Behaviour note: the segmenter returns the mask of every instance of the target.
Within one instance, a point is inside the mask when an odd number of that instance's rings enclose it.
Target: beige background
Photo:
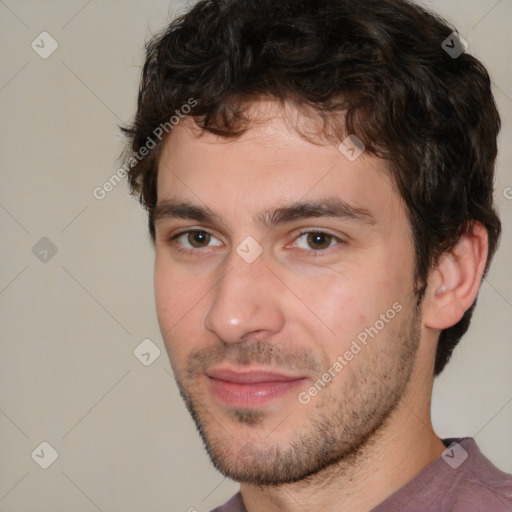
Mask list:
[[[123,182],[99,201],[92,194],[117,170],[122,140],[117,126],[133,117],[144,39],[164,26],[181,6],[167,1],[75,0],[70,1],[0,0],[0,39],[3,56],[0,69],[1,153],[0,225],[2,230],[0,281],[1,343],[0,376],[0,511],[187,511],[192,507],[202,512],[227,499],[237,486],[213,470],[177,393],[154,314],[152,283],[152,250],[147,233],[145,216]],[[437,0],[429,3],[458,26],[471,51],[486,63],[492,75],[496,99],[503,117],[496,195],[504,226],[502,244],[491,272],[482,287],[479,306],[471,330],[455,354],[452,362],[436,384],[433,403],[434,424],[441,436],[473,435],[492,462],[512,473],[512,335],[512,232],[512,185],[512,99],[511,38],[512,0]],[[58,49],[45,60],[30,47],[33,40],[45,30],[58,42]],[[150,338],[162,354],[147,367],[132,354],[141,341]],[[51,453],[34,449],[45,440],[59,453],[56,461],[46,470],[35,464]],[[44,244],[32,247],[45,236],[58,248],[54,256]]]

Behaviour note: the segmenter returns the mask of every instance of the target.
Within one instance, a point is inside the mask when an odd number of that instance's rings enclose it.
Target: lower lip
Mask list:
[[[208,378],[211,391],[218,398],[226,405],[233,407],[244,408],[256,408],[267,404],[273,400],[289,393],[302,384],[306,380],[304,379],[289,381],[277,381],[249,384],[236,383],[212,378]]]

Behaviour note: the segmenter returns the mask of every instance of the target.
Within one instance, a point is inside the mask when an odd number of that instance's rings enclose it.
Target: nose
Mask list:
[[[285,317],[280,298],[284,296],[283,285],[267,267],[262,255],[251,263],[247,263],[238,254],[234,253],[230,257],[226,272],[216,288],[204,322],[205,328],[227,343],[247,342],[253,339],[262,340],[269,337],[278,332],[284,327]]]

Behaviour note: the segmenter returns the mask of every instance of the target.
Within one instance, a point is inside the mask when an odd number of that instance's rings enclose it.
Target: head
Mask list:
[[[148,45],[135,122],[126,130],[134,156],[128,159],[130,185],[149,213],[149,227],[156,246],[155,281],[158,318],[180,390],[217,467],[239,481],[268,484],[301,480],[336,462],[351,459],[388,422],[413,384],[440,374],[469,324],[480,282],[496,249],[501,226],[493,207],[493,173],[500,122],[484,66],[466,52],[454,59],[441,46],[454,30],[436,16],[411,3],[399,0],[341,0],[264,2],[253,0],[200,1]],[[275,398],[238,404],[236,387],[217,386],[224,369],[278,371],[281,384],[270,387]],[[354,160],[341,150],[347,138],[363,143],[365,151]]]

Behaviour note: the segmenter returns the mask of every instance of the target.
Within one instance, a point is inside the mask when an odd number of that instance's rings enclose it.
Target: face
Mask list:
[[[282,109],[270,102],[252,104],[252,113],[261,120],[239,139],[224,139],[206,132],[200,135],[191,122],[180,122],[166,142],[158,168],[158,205],[155,214],[156,241],[155,288],[159,323],[178,386],[217,469],[236,481],[263,485],[299,481],[330,466],[349,461],[385,425],[405,394],[420,340],[420,321],[413,292],[414,254],[406,211],[388,176],[384,162],[364,153],[352,162],[333,145],[307,141],[296,133]]]

